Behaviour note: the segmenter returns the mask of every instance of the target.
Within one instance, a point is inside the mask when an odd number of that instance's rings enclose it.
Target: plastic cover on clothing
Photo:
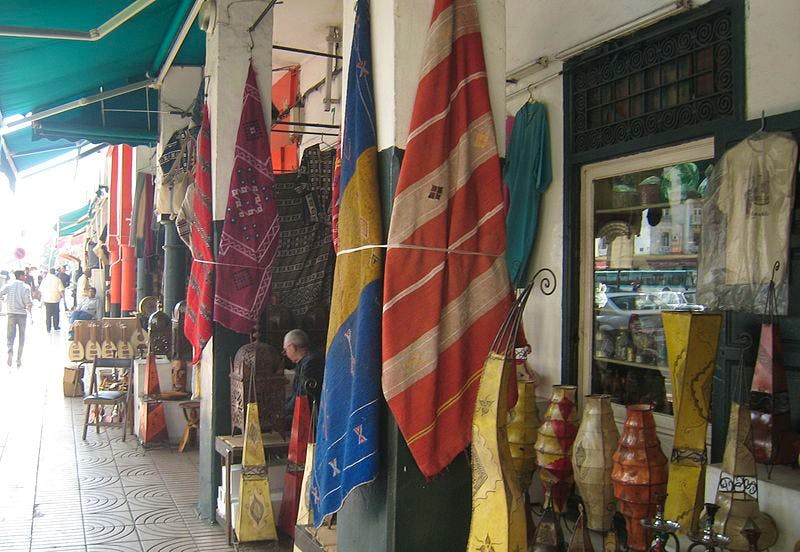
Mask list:
[[[709,180],[702,213],[702,250],[698,272],[697,301],[710,309],[765,314],[770,281],[774,276],[776,295],[775,314],[786,315],[788,300],[788,259],[791,215],[794,201],[797,144],[790,134],[757,132],[728,150],[715,168]]]

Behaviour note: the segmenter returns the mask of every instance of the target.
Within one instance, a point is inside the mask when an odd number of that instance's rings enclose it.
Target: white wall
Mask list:
[[[507,68],[510,72],[542,56],[555,57],[557,53],[643,16],[659,8],[674,3],[664,0],[619,0],[615,1],[555,0],[506,0]],[[796,38],[796,25],[800,18],[800,2],[796,0],[749,0],[746,4],[746,112],[749,119],[759,117],[762,109],[769,115],[800,109],[800,44]],[[562,79],[556,78],[536,88],[537,99],[547,105],[550,125],[553,177],[551,187],[543,196],[533,268],[549,267],[555,271],[561,281],[563,227],[562,223],[563,187],[563,122]],[[549,385],[560,382],[561,360],[561,296],[560,289],[551,297],[532,296],[524,316],[524,328],[533,348],[529,362],[539,376],[538,396],[544,397],[550,393]],[[562,63],[556,62],[513,85],[507,86],[507,94],[524,89],[529,83],[558,72]],[[527,93],[523,92],[507,98],[506,112],[513,115],[527,98]],[[705,4],[707,0],[696,0],[695,5]]]

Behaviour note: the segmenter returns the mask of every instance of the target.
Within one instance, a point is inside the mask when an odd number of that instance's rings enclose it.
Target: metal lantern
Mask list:
[[[232,432],[243,431],[245,426],[245,403],[256,402],[258,406],[260,425],[263,431],[274,430],[283,435],[286,431],[286,380],[283,372],[281,355],[278,349],[268,344],[257,341],[257,329],[250,344],[243,345],[237,352],[232,362],[230,377],[231,381],[231,412]],[[253,398],[248,398],[252,386]]]
[[[171,356],[172,326],[172,322],[170,316],[163,311],[162,305],[160,302],[156,311],[150,315],[148,322],[149,343],[148,350],[148,354]]]

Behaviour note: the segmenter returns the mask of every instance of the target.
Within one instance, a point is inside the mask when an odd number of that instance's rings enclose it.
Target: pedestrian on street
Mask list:
[[[71,275],[66,271],[66,266],[63,266],[58,269],[57,276],[61,282],[65,290],[69,289],[71,281]],[[63,294],[63,303],[65,312],[69,312],[71,309],[71,307],[67,305],[67,298],[69,294],[66,290]]]
[[[27,317],[31,312],[32,302],[30,286],[24,282],[25,272],[17,269],[14,273],[16,279],[5,285],[0,291],[0,297],[6,298],[7,318],[7,334],[8,356],[7,361],[8,367],[12,366],[14,343],[19,333],[19,342],[17,350],[17,367],[21,366],[21,359],[23,350]]]
[[[64,294],[64,287],[61,281],[56,275],[56,270],[51,267],[50,273],[45,276],[39,288],[46,311],[46,326],[48,333],[53,329],[57,331],[60,329],[59,316],[59,304]]]

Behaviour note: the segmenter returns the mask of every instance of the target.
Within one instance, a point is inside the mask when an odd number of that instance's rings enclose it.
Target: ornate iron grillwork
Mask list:
[[[732,9],[726,8],[655,36],[619,46],[609,45],[606,52],[575,64],[572,73],[573,149],[576,153],[595,149],[701,123],[735,116],[734,39]]]

